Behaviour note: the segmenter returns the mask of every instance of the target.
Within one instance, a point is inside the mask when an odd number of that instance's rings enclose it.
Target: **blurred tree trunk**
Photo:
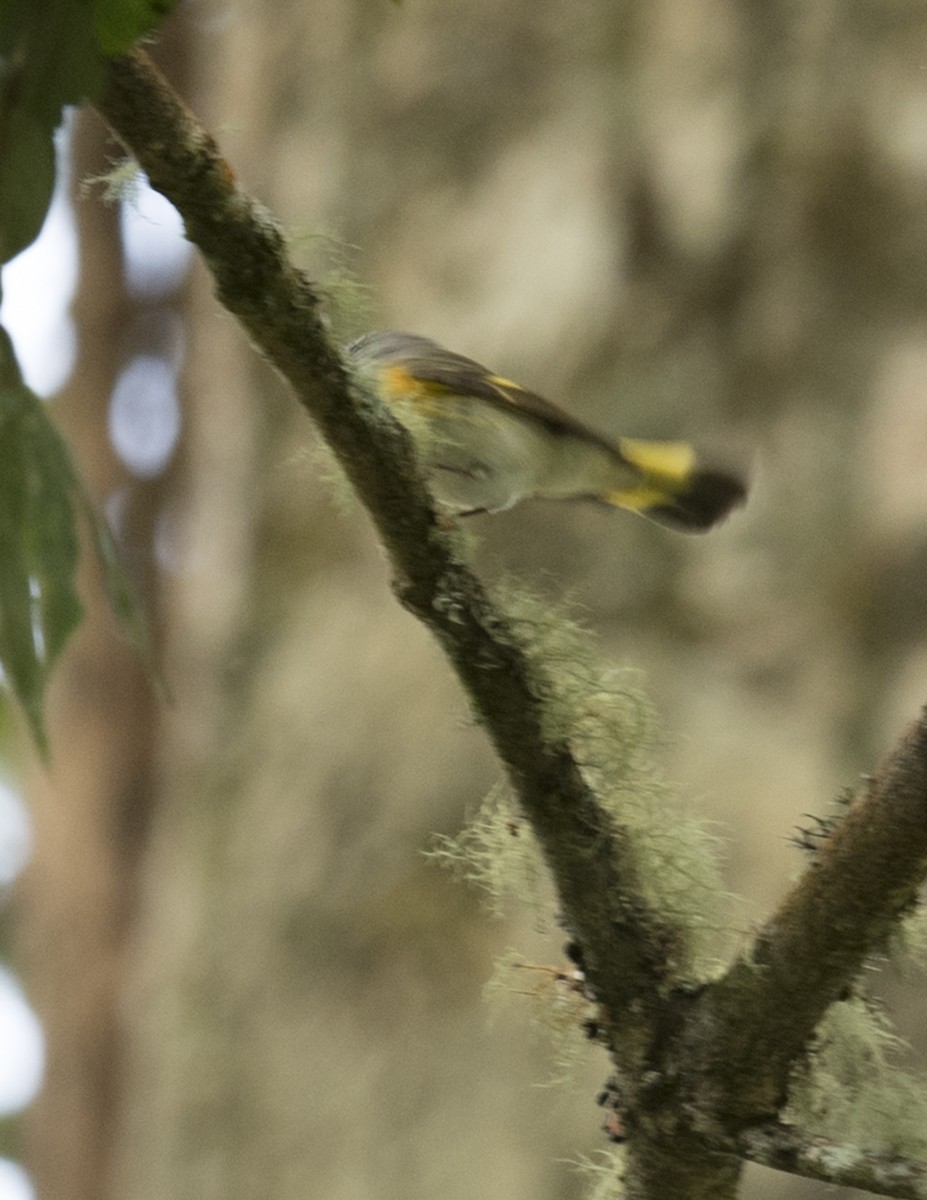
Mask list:
[[[89,544],[82,566],[81,592],[88,613],[53,680],[47,706],[52,761],[30,768],[27,791],[34,822],[35,850],[17,892],[19,960],[30,997],[43,1024],[47,1044],[45,1080],[40,1096],[25,1118],[25,1157],[40,1196],[72,1200],[96,1200],[105,1194],[117,1127],[122,1047],[119,1022],[126,941],[135,913],[138,874],[152,798],[153,697],[143,666],[122,638],[103,595]],[[118,372],[127,357],[135,309],[124,290],[116,211],[94,202],[76,205],[82,271],[74,307],[79,356],[74,376],[51,408],[93,493],[101,504],[122,488],[124,496],[121,542],[140,592],[151,606],[150,549],[159,496],[157,485],[131,482],[115,458],[107,436],[108,402]],[[75,179],[101,168],[105,134],[92,112],[78,117],[73,145]]]

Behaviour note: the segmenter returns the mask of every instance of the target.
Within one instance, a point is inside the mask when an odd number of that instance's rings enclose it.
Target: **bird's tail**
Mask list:
[[[640,472],[640,480],[628,488],[604,493],[601,498],[611,504],[637,512],[659,523],[683,532],[703,532],[712,527],[746,499],[746,488],[743,480],[729,470],[700,467],[694,448],[684,443],[652,442],[621,438],[618,448],[622,458]]]

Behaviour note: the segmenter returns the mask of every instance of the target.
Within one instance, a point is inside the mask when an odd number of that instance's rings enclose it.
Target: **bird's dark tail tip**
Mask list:
[[[716,525],[747,498],[746,484],[738,474],[730,470],[700,467],[692,446],[679,443],[642,442],[624,438],[619,444],[622,457],[641,472],[641,482],[627,489],[610,493],[602,497],[608,502],[637,512],[665,526],[687,533],[704,532]]]
[[[705,532],[724,519],[734,508],[744,503],[746,496],[746,487],[742,481],[730,473],[712,470],[697,470],[690,477],[688,490],[667,495],[666,499],[638,510],[647,517],[669,527],[685,532]]]

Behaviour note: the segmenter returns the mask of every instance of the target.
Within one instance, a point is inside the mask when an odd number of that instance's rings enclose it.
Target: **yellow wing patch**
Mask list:
[[[506,390],[510,389],[520,393],[526,390],[515,382],[498,375],[486,375],[486,381],[496,388],[504,395]]]
[[[381,374],[381,389],[384,397],[388,403],[413,403],[425,414],[434,409],[437,398],[449,392],[447,386],[433,381],[426,381],[417,377],[402,366],[385,367]]]

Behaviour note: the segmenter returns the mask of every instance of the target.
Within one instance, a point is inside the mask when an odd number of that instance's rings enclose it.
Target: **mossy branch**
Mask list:
[[[399,600],[432,630],[454,666],[507,771],[554,876],[567,928],[585,948],[590,981],[614,1017],[625,1060],[639,1056],[644,1040],[640,1016],[655,1003],[666,973],[666,949],[677,937],[671,923],[644,903],[629,837],[611,823],[582,774],[566,736],[547,732],[544,671],[530,659],[522,640],[465,562],[459,531],[435,510],[405,433],[347,371],[328,338],[314,285],[288,259],[284,235],[260,205],[237,186],[233,171],[217,147],[144,53],[136,51],[112,61],[99,111],[158,188],[180,211],[188,237],[201,251],[215,278],[220,301],[240,320],[252,340],[288,382],[327,440],[368,510],[389,553]]]

